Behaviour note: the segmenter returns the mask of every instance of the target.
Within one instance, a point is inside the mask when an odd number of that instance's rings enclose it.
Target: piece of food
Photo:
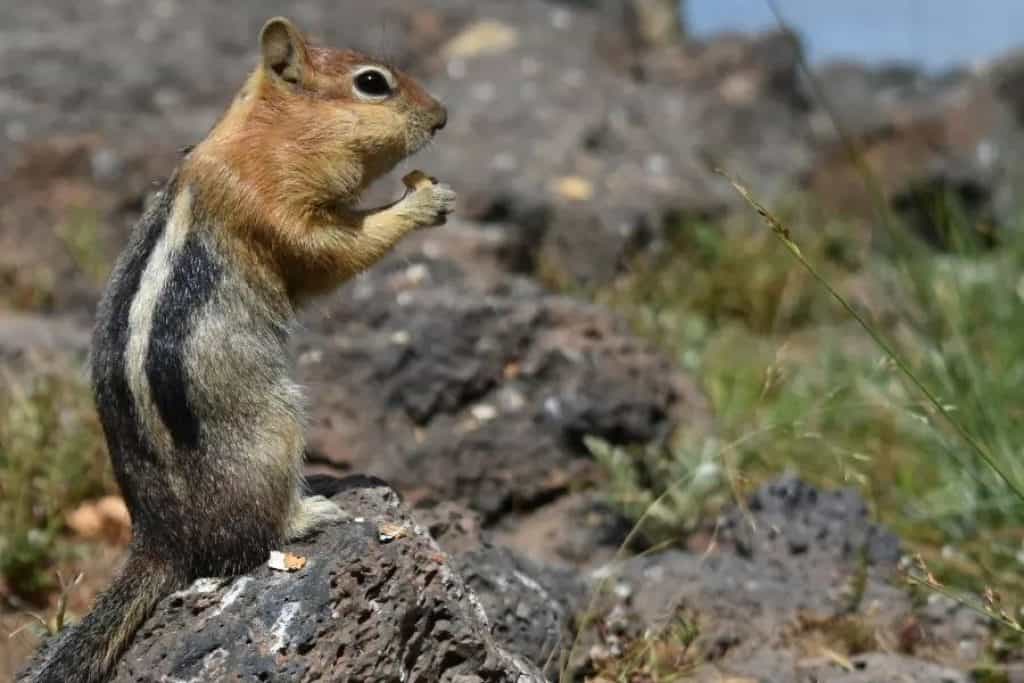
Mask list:
[[[403,184],[410,190],[418,190],[436,184],[437,181],[420,170],[414,170],[402,177]]]
[[[305,557],[295,555],[278,551],[271,551],[268,562],[268,566],[272,569],[279,571],[294,572],[304,567],[307,561]]]

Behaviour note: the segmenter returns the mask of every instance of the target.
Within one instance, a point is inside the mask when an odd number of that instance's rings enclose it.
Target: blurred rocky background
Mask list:
[[[1022,680],[1024,489],[1024,296],[1021,185],[1024,133],[1024,54],[974,37],[977,25],[1012,26],[1017,6],[995,2],[968,10],[956,50],[935,38],[920,65],[876,36],[923,34],[964,3],[863,2],[861,23],[830,3],[780,2],[782,29],[769,3],[644,0],[339,0],[194,2],[180,0],[0,1],[0,648],[0,681],[13,676],[66,603],[69,619],[82,614],[116,569],[130,524],[111,478],[83,370],[93,310],[111,264],[143,208],[188,145],[202,139],[254,63],[258,29],[269,16],[285,13],[319,42],[376,52],[417,76],[450,108],[449,124],[435,144],[374,191],[395,197],[402,172],[422,167],[459,190],[459,212],[447,226],[411,237],[385,261],[306,311],[294,350],[311,402],[310,475],[380,477],[334,492],[366,518],[293,551],[310,560],[296,575],[261,568],[235,581],[202,584],[164,601],[120,667],[117,680],[399,680],[502,680],[913,681]],[[897,353],[979,446],[975,450],[811,275],[716,169],[732,174],[779,217],[806,259]],[[865,48],[846,55],[829,36],[845,27]]]

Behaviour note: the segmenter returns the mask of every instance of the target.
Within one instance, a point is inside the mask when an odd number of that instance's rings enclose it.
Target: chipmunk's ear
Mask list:
[[[288,19],[281,17],[276,17],[267,21],[261,32],[260,39],[263,66],[271,76],[279,78],[286,82],[296,84],[301,83],[309,67],[309,59],[305,41],[300,33]]]

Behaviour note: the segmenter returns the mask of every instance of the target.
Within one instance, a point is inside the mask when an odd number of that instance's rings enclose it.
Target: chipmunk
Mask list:
[[[133,535],[124,569],[81,623],[58,634],[21,679],[38,683],[96,683],[108,679],[120,655],[161,598],[203,576],[227,576],[248,570],[266,560],[272,549],[346,516],[332,501],[305,493],[301,468],[304,451],[303,393],[292,379],[286,344],[297,307],[311,297],[328,292],[385,255],[402,237],[415,229],[442,224],[454,206],[455,192],[418,172],[403,199],[374,211],[355,207],[367,186],[426,145],[446,125],[447,110],[406,74],[360,53],[311,46],[287,18],[268,20],[260,34],[261,61],[207,137],[190,150],[145,213],[116,264],[98,309],[90,360],[93,389],[116,477],[131,515]]]

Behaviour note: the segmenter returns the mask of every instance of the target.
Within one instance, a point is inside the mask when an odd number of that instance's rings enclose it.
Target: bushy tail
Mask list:
[[[130,643],[136,631],[150,615],[161,598],[176,589],[178,582],[170,568],[133,552],[129,557],[122,571],[107,591],[100,595],[90,613],[78,624],[64,630],[47,646],[37,654],[36,658],[17,679],[24,683],[102,683],[108,679],[118,659]]]

